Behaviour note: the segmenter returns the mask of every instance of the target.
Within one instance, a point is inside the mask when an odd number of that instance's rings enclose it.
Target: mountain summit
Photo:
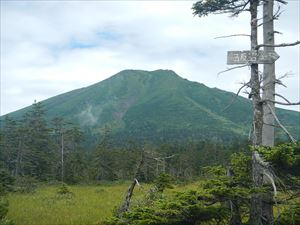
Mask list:
[[[144,142],[160,143],[167,142],[212,139],[216,141],[229,142],[237,138],[247,138],[250,129],[252,114],[251,101],[242,97],[237,97],[234,103],[226,111],[225,109],[231,102],[235,94],[214,88],[210,88],[202,84],[184,79],[171,70],[144,71],[140,70],[124,70],[105,80],[96,84],[53,97],[42,102],[48,112],[48,118],[61,117],[78,125],[91,137],[99,138],[107,126],[111,131],[111,135],[116,143],[123,143],[129,140]],[[300,112],[277,109],[279,117],[282,121],[299,140],[300,136],[300,129],[294,124],[300,124]],[[30,108],[26,108],[10,114],[12,116],[20,116]]]

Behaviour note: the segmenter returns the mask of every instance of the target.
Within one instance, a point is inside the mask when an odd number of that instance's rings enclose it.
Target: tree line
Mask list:
[[[55,118],[51,120],[47,120],[47,112],[42,103],[38,102],[33,104],[32,108],[19,120],[6,116],[1,126],[0,141],[1,150],[0,155],[0,162],[1,168],[9,172],[10,175],[16,178],[32,177],[38,181],[62,181],[68,183],[75,183],[103,181],[110,181],[118,179],[126,180],[131,179],[135,171],[137,162],[140,160],[141,154],[145,154],[145,162],[141,171],[141,178],[143,181],[150,182],[159,174],[163,172],[168,173],[175,177],[183,179],[188,179],[199,176],[203,173],[202,166],[224,163],[224,159],[229,159],[230,154],[236,150],[242,148],[247,149],[247,143],[243,142],[234,144],[230,146],[224,146],[220,143],[216,143],[208,141],[190,142],[182,145],[176,144],[163,144],[159,146],[155,146],[149,143],[138,144],[130,140],[122,146],[118,146],[114,144],[109,127],[105,128],[98,144],[93,149],[87,149],[84,143],[86,137],[83,131],[77,126],[61,118]]]

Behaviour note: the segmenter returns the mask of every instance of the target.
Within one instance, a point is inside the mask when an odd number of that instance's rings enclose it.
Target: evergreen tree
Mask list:
[[[47,123],[45,116],[46,116],[46,112],[43,106],[40,102],[38,103],[35,102],[32,106],[32,109],[25,115],[23,119],[25,128],[26,135],[27,135],[25,143],[27,149],[24,155],[24,174],[35,177],[42,180],[47,180],[51,175],[51,159],[53,156],[53,152],[51,148],[50,134],[50,130]]]

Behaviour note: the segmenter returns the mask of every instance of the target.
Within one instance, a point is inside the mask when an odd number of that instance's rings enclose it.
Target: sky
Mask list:
[[[220,36],[236,34],[249,34],[250,25],[248,12],[233,18],[228,15],[212,15],[202,18],[193,15],[191,8],[195,1],[51,1],[1,0],[1,105],[0,116],[32,104],[35,100],[40,101],[79,88],[85,87],[103,80],[125,69],[137,69],[146,70],[169,69],[174,71],[183,78],[228,91],[237,92],[242,82],[248,82],[250,78],[249,67],[220,74],[217,73],[231,67],[226,64],[227,51],[236,50],[249,50],[249,37],[215,38]],[[287,88],[281,87],[277,88],[278,93],[282,94],[292,102],[297,102],[300,98],[300,45],[292,47],[279,48],[275,51],[281,56],[276,62],[276,73],[277,77],[288,74],[284,81]],[[275,30],[283,33],[275,35],[276,44],[294,42],[300,39],[300,0],[288,1],[288,5],[281,8],[283,12],[279,20],[275,21]],[[300,111],[299,105],[287,108]],[[262,29],[259,29],[259,40],[261,44]],[[260,18],[262,9],[258,11]]]

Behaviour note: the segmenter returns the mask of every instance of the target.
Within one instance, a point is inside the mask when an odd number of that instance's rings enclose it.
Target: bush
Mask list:
[[[58,188],[57,193],[58,195],[63,196],[73,196],[74,194],[65,183],[61,183],[63,184]]]
[[[0,225],[14,225],[15,223],[11,220],[5,218],[1,220],[0,221]]]
[[[5,194],[13,189],[12,186],[13,188],[14,181],[15,181],[13,177],[8,174],[8,172],[2,169],[0,169],[0,196],[6,195]]]
[[[158,191],[158,192],[162,192],[167,188],[172,189],[173,187],[174,182],[174,178],[170,175],[166,173],[161,173],[154,181],[154,183]]]
[[[201,195],[196,191],[185,191],[187,192],[182,192],[168,198],[164,197],[159,199],[154,200],[152,204],[148,206],[139,207],[133,207],[130,211],[126,212],[120,217],[113,217],[103,223],[106,225],[172,225],[187,224],[192,225],[196,225],[204,224],[210,222],[217,222],[213,224],[220,224],[221,221],[228,219],[229,213],[227,209],[219,204],[208,206],[206,206],[204,202],[199,199]]]
[[[283,211],[283,213],[281,213],[276,223],[274,224],[279,225],[291,225],[300,224],[300,202],[299,202],[294,205]]]
[[[14,225],[13,221],[6,218],[6,216],[8,212],[8,208],[9,204],[7,200],[2,196],[1,198],[0,196],[0,225]]]
[[[25,177],[20,177],[16,180],[16,184],[15,191],[21,193],[34,193],[36,190],[38,186],[37,184],[37,180],[36,179],[32,177],[24,176]]]
[[[0,199],[0,220],[4,219],[8,211],[8,201],[6,200],[2,197]]]

